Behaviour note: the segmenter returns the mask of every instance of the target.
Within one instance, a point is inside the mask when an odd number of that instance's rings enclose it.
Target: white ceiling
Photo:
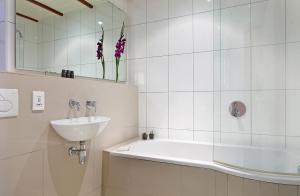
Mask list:
[[[29,2],[26,0],[16,0],[16,11],[39,20],[40,20],[47,17],[55,15],[54,14]],[[71,11],[77,10],[80,9],[89,9],[84,5],[77,0],[37,0],[40,2],[56,10],[65,14]],[[86,0],[90,3],[94,5],[98,5],[96,4],[100,2],[105,2],[105,0]]]

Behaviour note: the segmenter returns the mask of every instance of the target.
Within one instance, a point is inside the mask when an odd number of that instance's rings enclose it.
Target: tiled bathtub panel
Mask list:
[[[130,160],[128,159],[114,157],[110,157],[110,159],[108,169],[108,174],[107,185],[111,187],[117,187],[115,188],[125,189],[129,187],[129,178],[130,174],[129,172],[130,164]]]
[[[243,196],[248,196],[259,195],[260,193],[260,186],[259,182],[254,180],[244,179],[243,182]]]
[[[297,186],[291,185],[279,185],[279,196],[297,196]]]
[[[157,196],[180,196],[180,167],[176,165],[147,161],[141,160],[137,161],[133,159],[130,162],[129,186],[129,190]]]
[[[215,173],[213,170],[198,168],[190,167],[186,167],[182,166],[181,169],[181,183],[180,187],[181,191],[181,195],[197,196],[201,195],[210,196],[215,196]]]
[[[263,182],[261,182],[260,185],[260,194],[264,196],[279,196],[279,188],[278,184]]]
[[[228,196],[239,196],[243,195],[243,180],[242,178],[230,175],[228,177]]]
[[[176,165],[135,159],[130,159],[112,156],[106,153],[102,160],[105,162],[106,168],[118,165],[122,167],[122,169],[118,168],[118,171],[113,174],[107,175],[108,179],[103,181],[103,192],[103,196],[174,196],[172,195],[179,196],[300,196],[300,186],[278,184],[259,181],[238,177],[209,169]],[[123,179],[124,175],[128,175],[125,179],[129,179],[129,185],[122,188],[118,187],[118,184],[112,184],[108,185],[110,178],[114,179],[121,175]],[[121,182],[120,178],[118,182],[120,184],[127,184],[127,182]],[[108,170],[111,171],[112,167]]]
[[[228,175],[223,173],[217,172],[215,172],[215,183],[216,191],[215,189],[216,196],[227,196],[228,190]]]

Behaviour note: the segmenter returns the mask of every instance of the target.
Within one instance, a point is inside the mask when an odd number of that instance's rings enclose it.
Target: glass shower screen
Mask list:
[[[265,172],[289,174],[297,174],[300,163],[299,149],[300,145],[300,43],[300,0],[258,0],[254,1],[246,0],[235,1],[215,0],[214,5],[214,10],[210,12],[213,21],[214,47],[213,53],[214,59],[214,161],[226,165]]]

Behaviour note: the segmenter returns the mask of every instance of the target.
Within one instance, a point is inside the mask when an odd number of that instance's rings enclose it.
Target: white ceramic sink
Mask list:
[[[60,136],[69,141],[86,141],[91,139],[97,136],[102,132],[109,122],[111,118],[100,116],[94,116],[92,117],[84,117],[68,119],[59,120],[51,121],[51,125]]]

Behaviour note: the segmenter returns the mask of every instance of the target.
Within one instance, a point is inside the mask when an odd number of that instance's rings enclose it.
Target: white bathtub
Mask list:
[[[152,141],[133,141],[122,144],[107,150],[111,155],[115,156],[138,159],[161,162],[189,166],[207,168],[229,174],[251,179],[282,184],[300,185],[300,175],[285,175],[279,173],[297,173],[297,168],[300,163],[300,159],[287,152],[273,149],[265,149],[250,147],[244,147],[224,145],[219,145],[213,146],[212,144],[188,142],[169,140],[156,140]],[[224,161],[227,165],[212,160],[215,155],[215,159]],[[278,173],[274,173],[258,171],[257,169],[265,171],[278,171]],[[233,166],[235,165],[242,166],[239,168]]]

